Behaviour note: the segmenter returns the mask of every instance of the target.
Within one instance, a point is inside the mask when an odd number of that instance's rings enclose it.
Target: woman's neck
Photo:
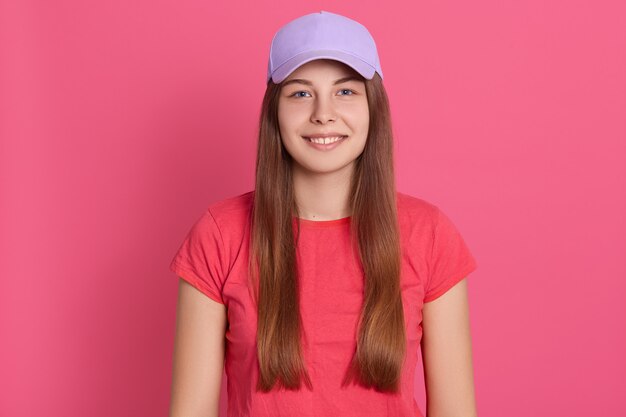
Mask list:
[[[349,201],[349,197],[351,173],[352,164],[339,171],[329,173],[315,173],[305,172],[301,170],[294,170],[293,175],[294,189],[296,202],[299,210],[299,217],[308,220],[332,220],[351,216],[351,211]]]

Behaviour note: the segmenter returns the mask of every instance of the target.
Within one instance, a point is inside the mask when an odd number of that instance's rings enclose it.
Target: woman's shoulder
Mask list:
[[[229,230],[238,229],[242,229],[248,221],[253,202],[253,196],[254,190],[238,194],[229,196],[213,202],[207,206],[207,210],[214,219],[220,228]]]
[[[436,205],[423,198],[406,193],[398,191],[396,192],[397,198],[398,216],[401,218],[407,218],[413,222],[422,221],[432,222],[437,217],[439,209]]]

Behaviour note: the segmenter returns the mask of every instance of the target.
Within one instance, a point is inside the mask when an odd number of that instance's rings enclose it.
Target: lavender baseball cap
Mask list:
[[[323,58],[339,61],[351,67],[367,79],[372,79],[376,71],[383,78],[382,72],[375,42],[368,30],[362,24],[341,15],[321,10],[321,11],[305,15],[289,22],[279,29],[274,36],[271,43],[267,75],[267,83],[270,79],[277,84],[281,82],[300,66],[310,61]]]

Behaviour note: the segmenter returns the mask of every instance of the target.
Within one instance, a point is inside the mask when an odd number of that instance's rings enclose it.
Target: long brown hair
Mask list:
[[[396,192],[393,159],[393,139],[388,98],[380,77],[376,72],[372,80],[364,79],[369,109],[369,129],[364,150],[356,161],[350,189],[351,220],[350,224],[352,241],[364,271],[364,301],[359,319],[356,351],[343,383],[354,381],[368,388],[372,387],[381,392],[398,392],[406,346],[404,316],[400,284],[401,253],[397,215]],[[302,356],[301,343],[302,324],[299,305],[296,248],[300,225],[297,220],[298,235],[294,238],[293,215],[299,216],[294,194],[291,170],[292,159],[281,142],[278,119],[278,103],[281,86],[270,79],[263,99],[259,125],[254,201],[251,213],[251,225],[249,271],[258,313],[257,330],[257,353],[259,365],[259,377],[256,389],[267,392],[277,383],[288,389],[300,389],[302,377],[308,387],[312,390],[312,384]]]

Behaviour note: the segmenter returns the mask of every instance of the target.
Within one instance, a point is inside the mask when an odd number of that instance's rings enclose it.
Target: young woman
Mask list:
[[[393,140],[388,103],[375,42],[364,26],[343,16],[323,11],[300,17],[279,29],[272,41],[268,69],[268,82],[260,118],[255,190],[211,204],[190,230],[169,267],[180,277],[170,416],[218,416],[222,372],[226,366],[229,417],[422,416],[414,398],[414,375],[419,347],[423,354],[428,416],[476,416],[466,279],[478,265],[452,222],[438,207],[422,199],[396,191],[393,164]]]

